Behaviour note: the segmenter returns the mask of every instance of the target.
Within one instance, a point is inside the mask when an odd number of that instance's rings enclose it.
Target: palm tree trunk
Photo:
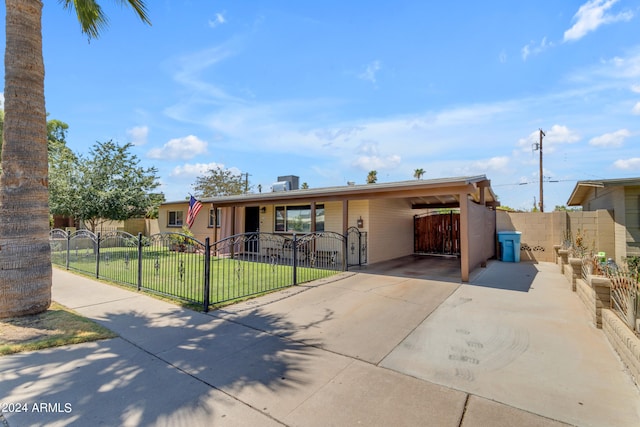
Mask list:
[[[42,0],[5,0],[6,12],[5,89],[5,111],[4,138],[2,148],[2,172],[0,176],[0,318],[25,315],[44,311],[50,306],[52,277],[49,240],[47,132],[44,93],[44,72],[41,24]]]

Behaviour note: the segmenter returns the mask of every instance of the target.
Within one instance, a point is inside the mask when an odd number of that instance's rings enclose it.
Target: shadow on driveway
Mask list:
[[[498,261],[493,261],[488,264],[486,269],[477,270],[469,283],[470,285],[522,292],[529,292],[533,282],[538,272],[534,263],[526,262],[515,263]]]

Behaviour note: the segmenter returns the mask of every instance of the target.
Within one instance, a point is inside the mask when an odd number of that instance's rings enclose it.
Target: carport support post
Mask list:
[[[469,201],[466,193],[462,193],[459,195],[460,217],[460,246],[461,260],[460,258],[461,266],[461,278],[462,282],[468,282],[470,273],[469,268],[469,225],[469,206],[468,208]]]
[[[342,212],[343,216],[342,221],[343,230],[342,231],[343,235],[346,235],[348,230],[348,218],[349,212],[348,208],[349,204],[349,201],[345,199],[342,203]]]

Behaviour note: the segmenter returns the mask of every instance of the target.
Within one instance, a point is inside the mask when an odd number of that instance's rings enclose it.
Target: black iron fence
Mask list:
[[[120,231],[95,234],[86,230],[71,232],[55,229],[50,232],[52,262],[69,270],[77,271],[104,279],[201,305],[206,312],[210,305],[235,300],[318,279],[346,270],[349,265],[366,263],[366,237],[351,230],[344,236],[338,233],[326,232],[287,236],[269,233],[249,233],[236,235],[211,244],[207,237],[203,243],[188,235],[176,233],[161,233],[146,237],[140,234],[136,236]]]

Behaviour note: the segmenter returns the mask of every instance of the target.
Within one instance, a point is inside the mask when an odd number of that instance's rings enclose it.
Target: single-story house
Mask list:
[[[367,263],[375,263],[421,252],[416,245],[416,219],[421,215],[455,208],[459,210],[457,220],[447,227],[433,228],[431,232],[455,237],[456,254],[461,259],[461,281],[468,281],[470,272],[495,255],[495,208],[499,204],[486,175],[357,185],[309,189],[297,189],[298,177],[289,176],[286,185],[279,181],[272,192],[256,193],[201,199],[203,207],[190,230],[199,241],[209,237],[212,242],[232,235],[257,231],[286,234],[328,231],[345,234],[351,226],[366,233]],[[188,200],[162,203],[158,219],[160,231],[179,231],[187,221]],[[452,245],[448,245],[449,254]]]
[[[590,180],[578,181],[567,202],[568,206],[581,206],[584,211],[593,211],[601,209],[609,210],[612,214],[615,223],[614,227],[615,241],[615,253],[618,259],[630,256],[640,256],[640,178],[624,178],[622,179]]]

